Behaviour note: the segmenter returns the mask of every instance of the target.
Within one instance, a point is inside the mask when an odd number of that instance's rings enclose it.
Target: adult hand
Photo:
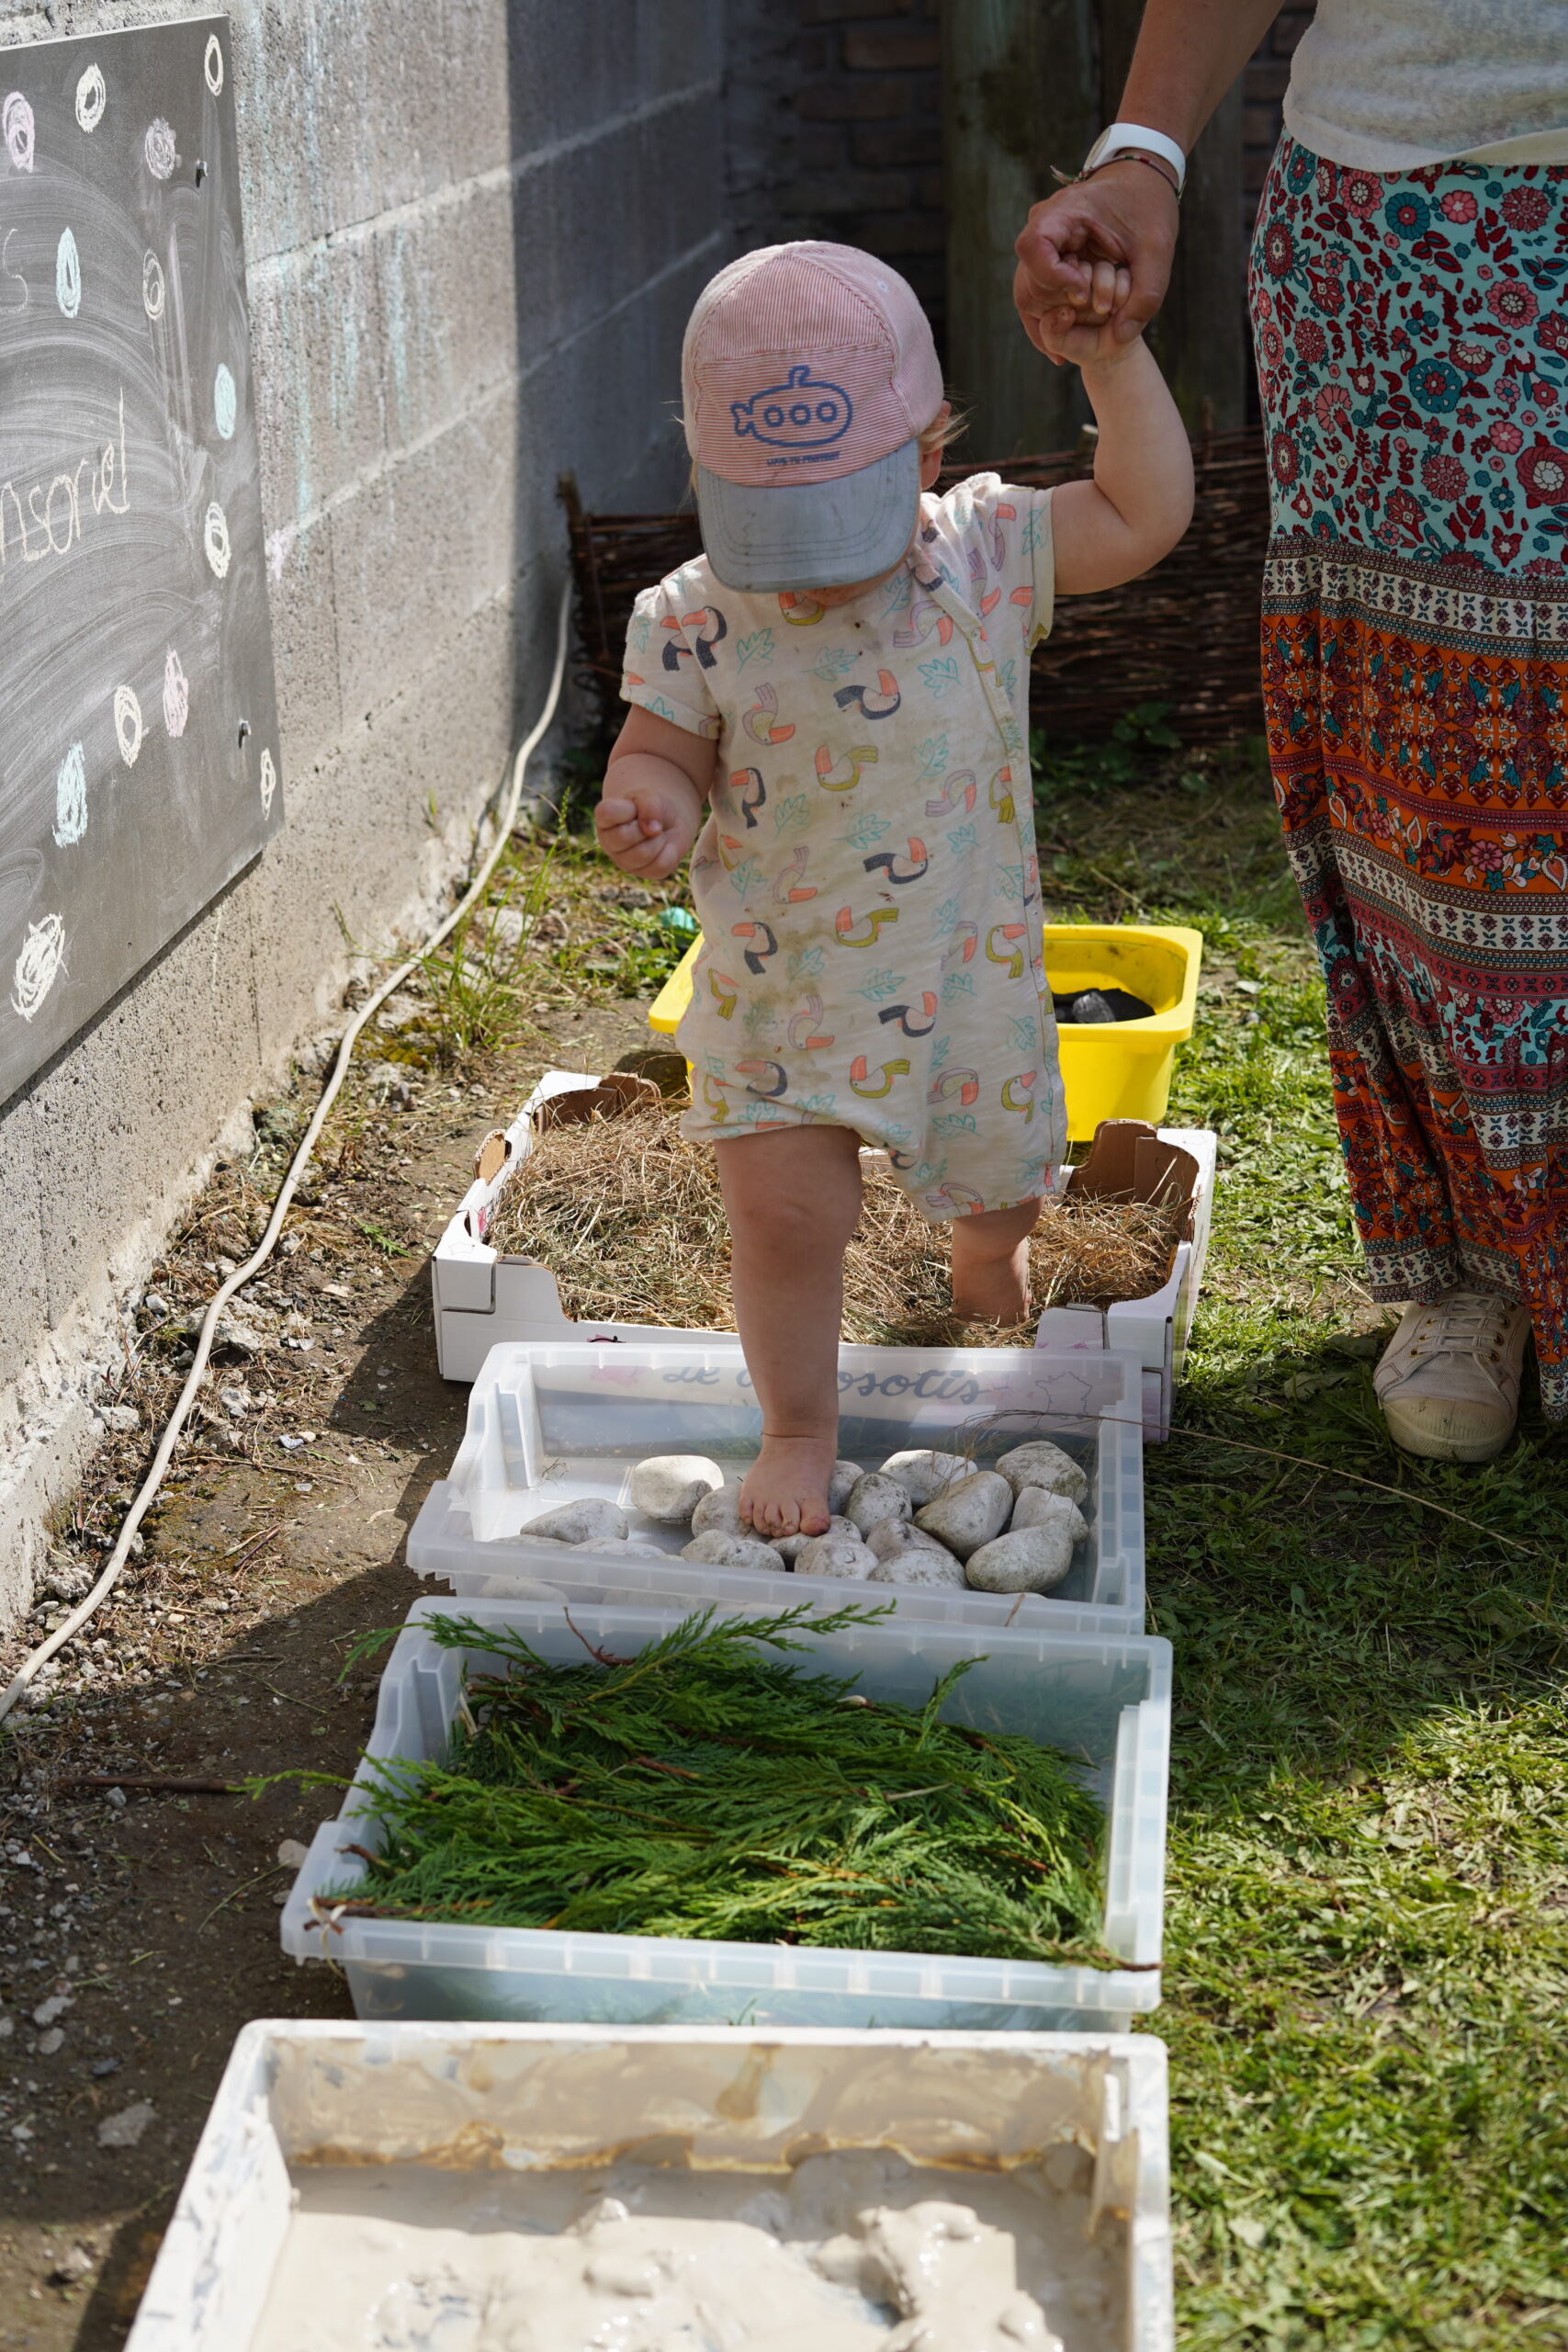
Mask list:
[[[1104,165],[1086,181],[1071,184],[1032,208],[1016,244],[1015,303],[1029,338],[1050,357],[1075,323],[1111,322],[1117,342],[1134,341],[1156,315],[1166,294],[1179,214],[1175,192],[1160,173],[1137,160]],[[1113,264],[1118,285],[1125,272],[1126,294],[1112,309],[1103,308],[1108,273],[1095,263]]]

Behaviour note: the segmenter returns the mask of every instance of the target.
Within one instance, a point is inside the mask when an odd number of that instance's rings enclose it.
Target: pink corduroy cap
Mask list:
[[[908,284],[886,265],[859,249],[825,242],[798,242],[761,248],[727,266],[702,291],[688,324],[682,350],[683,426],[696,471],[699,513],[709,565],[723,585],[750,592],[796,591],[868,580],[897,563],[910,543],[919,501],[918,435],[935,418],[944,395],[930,326]]]

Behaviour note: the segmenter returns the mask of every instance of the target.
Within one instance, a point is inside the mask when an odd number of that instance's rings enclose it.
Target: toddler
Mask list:
[[[1055,595],[1103,591],[1145,570],[1177,543],[1191,514],[1190,452],[1176,408],[1143,341],[1117,345],[1108,325],[1067,328],[1046,356],[1079,364],[1100,429],[1093,480],[1041,492],[976,475],[939,500],[932,493],[953,424],[929,325],[906,281],[870,254],[831,243],[796,243],[753,251],[717,274],[699,299],[683,340],[682,402],[705,552],[637,600],[622,694],[632,707],[611,756],[595,820],[601,846],[626,872],[658,881],[687,857],[704,942],[678,1043],[694,1069],[686,1135],[713,1141],[730,1227],[735,1319],[764,1417],[761,1452],[744,1486],[741,1512],[762,1536],[827,1528],[827,1480],[836,1453],[842,1257],[860,1211],[859,1146],[878,1146],[928,1219],[951,1226],[954,1311],[1008,1324],[1028,1308],[1028,1238],[1065,1143],[1054,1021],[1044,969],[1027,740],[1030,649],[1050,630]],[[1100,265],[1105,309],[1119,309],[1125,274]]]

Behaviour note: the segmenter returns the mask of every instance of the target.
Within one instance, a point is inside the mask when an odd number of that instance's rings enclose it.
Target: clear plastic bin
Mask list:
[[[1121,2030],[1159,2003],[1170,1709],[1170,1645],[1155,1637],[1103,1639],[1010,1629],[946,1628],[901,1614],[877,1623],[829,1631],[802,1627],[803,1664],[815,1653],[831,1673],[855,1676],[867,1696],[923,1706],[936,1680],[960,1660],[980,1657],[943,1704],[944,1720],[1027,1735],[1083,1759],[1089,1785],[1108,1813],[1102,1943],[1125,1964],[1114,1968],[484,1927],[332,1915],[324,1892],[353,1887],[365,1864],[344,1849],[351,1841],[377,1850],[382,1826],[351,1790],[339,1818],[320,1826],[281,1914],[283,1949],[299,1961],[329,1959],[343,1968],[359,2017],[810,2025],[1043,2031]],[[384,1674],[367,1756],[428,1758],[444,1750],[466,1662],[483,1670],[486,1655],[439,1649],[423,1629],[434,1615],[462,1615],[514,1630],[550,1661],[581,1661],[585,1643],[633,1654],[679,1623],[683,1611],[571,1603],[571,1615],[548,1603],[425,1600],[416,1604]]]
[[[1066,2143],[1092,2156],[1095,2236],[1121,2274],[1125,2324],[1093,2339],[1120,2352],[1173,2352],[1167,2052],[1153,2035],[969,2035],[512,2026],[265,2019],[247,2024],[237,2039],[158,2256],[125,2352],[245,2352],[288,2229],[292,2180],[314,2162],[367,2169],[401,2165],[482,2168],[517,2181],[552,2167],[578,2168],[631,2144],[664,2142],[671,2165],[782,2173],[819,2146],[890,2150],[916,2164],[953,2167],[955,2200],[966,2177],[1012,2166]]]
[[[689,1531],[660,1526],[630,1510],[629,1476],[637,1461],[655,1453],[697,1453],[738,1469],[755,1457],[761,1419],[738,1340],[675,1343],[514,1342],[492,1348],[470,1393],[467,1430],[448,1478],[434,1486],[411,1532],[407,1557],[417,1574],[446,1577],[459,1595],[684,1604],[811,1601],[836,1609],[846,1589],[835,1581],[779,1577],[766,1570],[710,1568],[678,1557]],[[1048,1437],[1080,1462],[1090,1482],[1083,1509],[1090,1525],[1066,1581],[1049,1595],[991,1594],[874,1584],[865,1593],[928,1621],[990,1627],[1010,1623],[1111,1636],[1142,1631],[1145,1618],[1141,1374],[1135,1359],[1092,1351],[929,1351],[843,1346],[840,1353],[840,1453],[874,1468],[893,1452],[918,1446],[972,1453],[980,1466],[1026,1439]],[[664,1559],[638,1558],[615,1544],[566,1546],[523,1541],[519,1530],[556,1504],[585,1497],[605,1498],[626,1509],[637,1539],[660,1544]]]

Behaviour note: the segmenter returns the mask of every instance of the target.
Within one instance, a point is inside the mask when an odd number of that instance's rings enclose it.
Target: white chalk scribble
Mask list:
[[[231,547],[227,521],[221,505],[213,501],[207,510],[204,526],[204,544],[207,560],[215,576],[220,581],[225,577],[231,563]]]
[[[234,378],[227,365],[220,362],[216,369],[213,396],[215,423],[220,435],[227,441],[232,437],[237,421],[237,391]]]
[[[78,79],[74,104],[76,119],[81,130],[90,135],[101,121],[107,104],[107,88],[102,72],[95,62],[88,65]]]
[[[270,748],[264,748],[260,760],[258,783],[265,820],[269,816],[277,784],[276,769]]]
[[[171,177],[178,160],[175,134],[169,123],[162,118],[156,118],[148,127],[144,140],[144,154],[148,169],[155,179],[164,182]]]
[[[138,696],[130,685],[122,684],[116,688],[113,699],[114,720],[120,755],[128,768],[134,766],[141,746],[144,730],[142,715]]]
[[[34,118],[30,104],[21,93],[14,91],[8,94],[0,108],[0,131],[14,168],[29,172],[34,169]]]
[[[12,1006],[29,1023],[40,1007],[64,965],[64,929],[62,915],[50,913],[38,923],[29,923],[26,940],[15,964]]]
[[[172,648],[167,651],[163,691],[163,712],[166,731],[173,740],[182,736],[187,721],[189,707],[189,684],[176,651]]]
[[[80,310],[82,291],[79,251],[72,230],[68,227],[62,232],[57,247],[56,272],[56,291],[59,309],[66,319],[75,319]]]
[[[142,273],[142,297],[145,311],[150,320],[155,322],[162,317],[165,303],[165,282],[163,268],[155,254],[149,250],[144,255]]]
[[[209,37],[204,57],[204,73],[208,86],[215,96],[220,95],[224,82],[224,62],[221,46],[216,33]]]
[[[56,787],[56,814],[52,837],[59,847],[73,845],[84,837],[88,820],[84,744],[78,741],[71,746],[58,771]]]

